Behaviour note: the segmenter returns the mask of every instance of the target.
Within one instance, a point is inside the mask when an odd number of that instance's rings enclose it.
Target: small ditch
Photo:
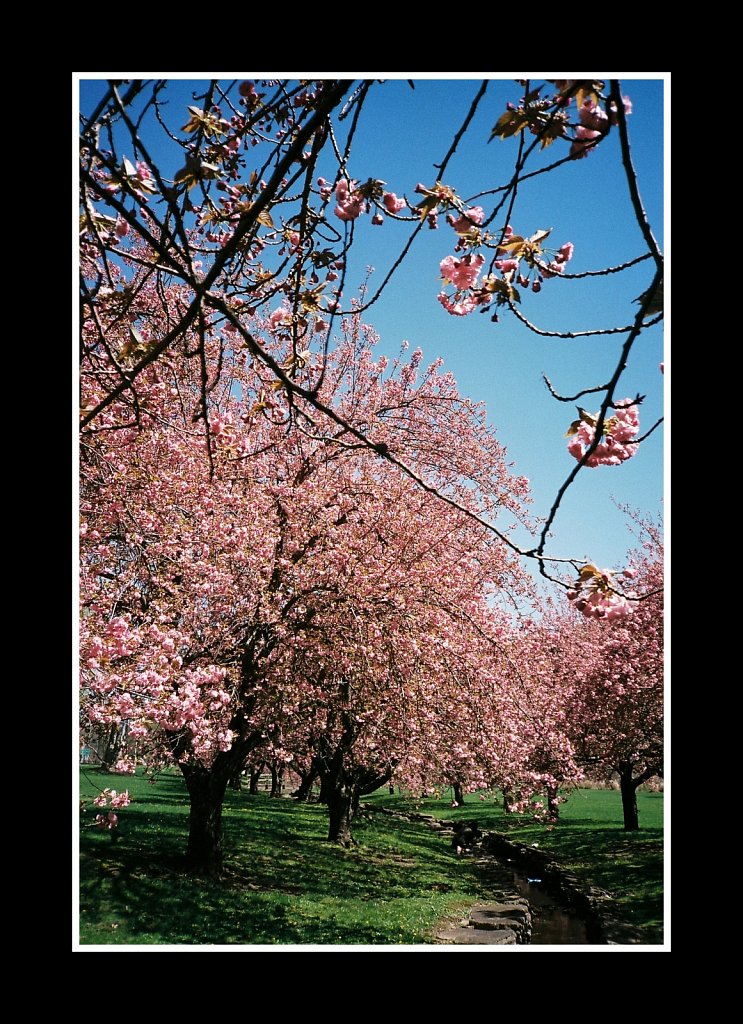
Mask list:
[[[515,889],[528,901],[531,913],[531,945],[585,945],[589,943],[586,924],[574,909],[562,907],[547,891],[542,880],[537,880],[513,871],[512,876]]]

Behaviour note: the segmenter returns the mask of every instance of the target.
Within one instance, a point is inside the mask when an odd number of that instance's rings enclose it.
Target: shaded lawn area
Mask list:
[[[432,941],[429,931],[444,918],[457,919],[463,909],[488,896],[470,861],[456,858],[443,838],[424,828],[378,815],[355,822],[356,846],[349,851],[326,842],[327,813],[324,807],[228,790],[223,817],[225,836],[225,877],[220,883],[187,876],[182,866],[188,830],[188,799],[181,776],[164,773],[153,786],[145,778],[112,776],[87,767],[81,771],[80,797],[90,801],[101,788],[129,789],[133,804],[118,812],[120,825],[117,838],[90,825],[98,812],[90,802],[81,817],[80,860],[80,944],[182,945],[364,944],[375,945],[420,944]]]
[[[611,894],[621,917],[640,930],[645,944],[663,943],[663,793],[641,792],[637,793],[640,828],[637,832],[625,832],[622,823],[621,797],[619,791],[586,789],[575,790],[568,795],[567,803],[560,805],[560,822],[551,830],[534,822],[529,815],[505,814],[499,800],[488,794],[483,802],[477,794],[467,794],[463,807],[451,808],[450,790],[444,790],[440,797],[417,800],[401,795],[390,796],[386,788],[364,799],[371,805],[403,810],[419,810],[445,819],[458,820],[477,819],[481,829],[497,831],[524,845],[538,844],[539,849],[550,853],[563,866]]]

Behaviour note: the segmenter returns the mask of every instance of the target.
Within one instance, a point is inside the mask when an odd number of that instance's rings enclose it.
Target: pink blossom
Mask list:
[[[481,224],[484,217],[484,209],[478,205],[467,210],[456,220],[451,220],[451,225],[458,234],[466,234],[472,230],[473,226]]]
[[[456,302],[451,299],[444,293],[440,293],[437,297],[439,301],[450,314],[460,316],[464,316],[474,311],[478,305],[478,300],[473,294],[461,300]]]
[[[559,262],[567,262],[571,260],[574,252],[574,244],[571,242],[567,242],[562,245],[558,254]]]
[[[338,204],[335,208],[334,212],[337,217],[344,221],[350,221],[354,220],[361,214],[365,213],[367,209],[367,205],[361,196],[353,191],[352,187],[355,183],[350,183],[345,179],[341,177],[336,186],[335,193]]]
[[[112,808],[120,808],[128,806],[131,802],[131,799],[127,790],[121,793],[117,794],[116,790],[112,790],[110,802]]]
[[[608,118],[604,110],[598,105],[590,100],[586,100],[582,105],[579,111],[579,118],[582,126],[589,129],[593,129],[601,132],[605,131]]]
[[[136,167],[136,174],[139,181],[146,185],[154,186],[153,178],[150,170],[146,163],[137,160]]]
[[[371,219],[371,223],[376,226],[383,225],[384,219],[379,213],[375,213]]]
[[[118,215],[114,230],[116,235],[120,238],[125,237],[129,231],[129,223],[122,217]]]
[[[551,278],[564,273],[564,264],[556,259],[548,263],[547,267],[540,267],[540,272],[544,278]]]
[[[496,269],[505,274],[512,273],[518,270],[519,265],[519,261],[514,259],[503,259],[499,260],[496,260],[494,265]]]
[[[285,325],[290,322],[291,316],[288,311],[282,308],[278,308],[269,315],[268,319],[272,330],[276,330],[281,326]]]
[[[105,816],[101,814],[96,815],[95,824],[100,828],[110,831],[114,829],[118,826],[118,816],[110,810]]]
[[[600,465],[619,465],[633,456],[637,452],[639,445],[632,442],[639,432],[639,417],[637,404],[630,399],[625,399],[615,404],[615,415],[606,419],[603,428],[602,438],[585,463],[588,467],[594,468]],[[577,461],[581,460],[595,439],[595,428],[582,418],[578,423],[577,430],[571,437],[568,446],[568,451]]]
[[[355,196],[348,199],[345,203],[337,205],[334,210],[335,215],[340,219],[344,221],[351,221],[357,219],[359,215],[365,213],[367,209],[366,203],[359,196]]]
[[[407,205],[405,199],[397,197],[395,193],[391,192],[385,192],[383,196],[383,203],[388,212],[395,214],[400,212]]]
[[[634,609],[629,601],[615,590],[611,573],[606,570],[599,570],[590,565],[582,569],[576,588],[567,592],[567,599],[572,602],[575,609],[586,617],[611,621],[633,614]]]
[[[441,277],[451,282],[458,289],[473,288],[476,284],[479,273],[485,261],[483,255],[466,255],[459,261],[453,256],[449,256],[440,262]]]
[[[600,137],[601,132],[587,128],[581,125],[576,128],[575,133],[575,138],[571,146],[570,152],[570,156],[576,159],[585,158],[590,150],[588,147],[593,148],[594,141]]]

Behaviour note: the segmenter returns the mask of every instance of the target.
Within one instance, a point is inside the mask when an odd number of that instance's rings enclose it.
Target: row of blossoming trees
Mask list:
[[[219,871],[222,861],[220,816],[226,785],[251,759],[269,757],[319,775],[330,816],[330,838],[346,844],[358,797],[392,778],[420,790],[437,780],[502,787],[525,798],[543,789],[554,807],[558,786],[578,781],[588,765],[620,773],[628,828],[638,782],[662,771],[662,552],[653,527],[645,524],[646,549],[628,569],[632,590],[584,560],[552,559],[544,552],[553,510],[534,547],[525,552],[513,539],[514,524],[527,524],[528,482],[512,473],[483,409],[464,398],[438,360],[424,367],[420,349],[388,361],[363,315],[368,296],[342,308],[345,262],[359,215],[410,217],[412,242],[422,226],[447,213],[459,255],[442,260],[442,305],[456,316],[487,306],[516,310],[517,284],[538,291],[544,278],[561,274],[573,251],[568,242],[548,257],[544,232],[519,237],[507,223],[493,231],[481,206],[466,205],[442,182],[414,190],[424,198],[415,208],[371,178],[361,187],[346,171],[353,129],[340,149],[336,119],[357,122],[371,83],[211,83],[172,139],[184,150],[184,166],[169,178],[143,141],[142,122],[148,113],[164,126],[166,83],[110,83],[95,110],[83,119],[81,150],[81,281],[80,620],[84,722],[101,726],[124,723],[152,764],[175,763],[183,773],[192,804],[187,858],[196,871]],[[532,90],[497,123],[496,132],[521,135],[519,171],[525,166],[524,135],[571,143],[563,161],[580,158],[615,125],[627,133],[617,82],[607,99],[600,83],[562,82],[549,102]],[[645,324],[660,280],[660,254],[648,243],[656,275],[623,341],[620,360],[596,414],[581,412],[569,446],[579,469],[631,458],[639,444],[638,399],[615,399],[623,363]],[[567,609],[522,613],[537,598],[524,559],[530,557],[568,593]],[[329,148],[336,157],[336,181],[313,175],[321,153]],[[561,560],[573,575],[553,577]],[[581,112],[575,125],[567,112],[572,102]]]

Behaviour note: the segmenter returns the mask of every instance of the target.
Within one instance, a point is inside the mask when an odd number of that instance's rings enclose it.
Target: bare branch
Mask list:
[[[619,80],[612,80],[610,94],[616,109],[622,159],[631,199],[637,221],[657,267],[662,268],[663,262],[663,257],[657,242],[653,234],[640,196],[636,173],[632,162],[627,129],[626,117]]]
[[[540,329],[530,322],[518,309],[513,302],[509,300],[508,307],[518,320],[536,334],[543,337],[553,337],[568,340],[583,337],[623,334],[634,329],[634,324],[625,325],[620,327],[571,332],[548,331]],[[643,325],[646,328],[653,326],[663,320],[662,313],[654,319]]]

